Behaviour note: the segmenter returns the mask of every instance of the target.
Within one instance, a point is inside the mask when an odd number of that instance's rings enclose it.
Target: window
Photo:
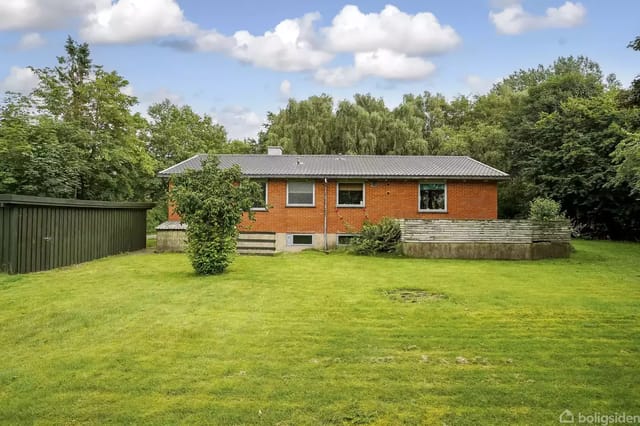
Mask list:
[[[297,246],[301,245],[305,246],[309,246],[313,245],[313,234],[288,234],[287,237],[287,244],[290,246]]]
[[[337,245],[340,246],[344,246],[351,245],[352,241],[358,235],[350,234],[339,234],[337,237]]]
[[[338,183],[337,196],[337,206],[356,207],[364,207],[364,183]]]
[[[252,210],[266,210],[267,202],[267,192],[268,194],[267,186],[267,182],[265,181],[258,181],[256,182],[259,186],[260,184],[261,192],[261,199],[255,203],[253,207],[252,206]]]
[[[447,207],[446,196],[446,183],[423,183],[419,185],[419,211],[423,211],[446,212]]]
[[[315,204],[315,186],[314,182],[291,181],[287,183],[287,206],[296,206],[313,207]]]

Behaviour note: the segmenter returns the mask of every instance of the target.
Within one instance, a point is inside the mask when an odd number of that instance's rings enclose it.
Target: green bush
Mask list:
[[[366,255],[372,255],[384,253],[394,253],[398,251],[401,234],[400,227],[397,221],[390,218],[383,218],[378,224],[369,223],[365,223],[362,228],[360,235],[353,239],[350,248],[354,253]]]
[[[546,221],[557,220],[565,218],[564,214],[562,213],[560,204],[552,199],[539,197],[533,200],[530,204],[529,220]]]
[[[155,207],[149,210],[147,214],[147,234],[155,234],[156,232],[155,228],[160,224],[168,220],[168,207],[167,200],[164,196],[163,198],[157,201]]]
[[[235,254],[237,241],[237,225],[241,222],[244,211],[249,213],[249,217],[253,218],[250,209],[260,197],[260,188],[258,184],[250,181],[242,176],[240,168],[236,166],[226,169],[220,169],[218,158],[211,157],[203,165],[201,170],[191,170],[173,177],[173,187],[169,195],[175,206],[175,211],[180,215],[182,222],[187,224],[187,252],[196,273],[205,275],[222,273],[231,262]]]

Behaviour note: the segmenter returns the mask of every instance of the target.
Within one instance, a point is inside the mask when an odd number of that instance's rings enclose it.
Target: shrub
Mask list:
[[[400,227],[397,221],[390,218],[383,218],[378,224],[369,223],[365,223],[362,228],[360,235],[353,239],[351,245],[351,250],[357,254],[372,255],[383,253],[393,253],[397,252],[401,234]]]
[[[561,207],[559,203],[552,199],[539,197],[533,200],[530,204],[530,208],[529,219],[540,221],[548,221],[562,219],[566,216],[561,211]]]
[[[259,185],[243,177],[238,166],[220,170],[218,158],[211,157],[203,165],[202,170],[189,170],[173,177],[173,187],[169,195],[183,223],[187,223],[187,251],[193,267],[197,274],[221,274],[231,262],[236,250],[238,227],[244,212],[248,212],[252,219],[251,208],[259,198],[260,190]]]

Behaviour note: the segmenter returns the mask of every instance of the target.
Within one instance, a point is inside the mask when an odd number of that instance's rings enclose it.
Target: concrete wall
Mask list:
[[[402,238],[401,246],[403,254],[412,257],[438,258],[499,259],[521,259],[526,260],[569,257],[571,251],[570,238],[570,227],[568,221],[546,222],[535,222],[524,220],[511,221],[507,220],[412,220],[401,220]],[[246,246],[253,247],[266,244],[258,244],[255,240],[263,237],[275,242],[271,252],[296,252],[308,249],[324,250],[324,233],[304,231],[298,233],[313,234],[313,245],[291,245],[288,240],[289,232],[266,233],[254,232],[245,233],[241,232],[240,240],[246,240]],[[157,251],[183,251],[186,244],[184,226],[178,222],[166,222],[157,228]],[[327,249],[337,249],[337,240],[340,233],[327,233]],[[260,254],[249,250],[245,253]],[[241,243],[238,251],[243,252]]]
[[[570,224],[566,220],[560,221],[540,222],[525,220],[489,220],[485,221],[467,220],[454,221],[448,220],[410,220],[400,220],[402,235],[402,250],[405,255],[413,257],[436,258],[501,259],[521,259],[528,260],[550,258],[569,257],[571,250],[570,240],[571,232]]]
[[[184,226],[179,224],[179,222],[166,222],[156,229],[157,240],[156,247],[156,252],[183,252],[186,248],[186,234]],[[275,235],[275,252],[298,252],[308,249],[324,250],[324,235],[321,233],[312,233],[313,237],[313,245],[292,245],[288,244],[288,233],[276,233],[271,235],[270,239]],[[265,234],[253,233],[240,233],[238,246],[239,252],[249,254],[260,254],[253,250],[244,250],[244,246],[248,246],[255,250],[259,246],[267,246],[256,239],[259,239],[270,234],[264,233]],[[327,247],[334,250],[337,246],[337,234],[327,234]]]
[[[447,243],[403,242],[401,246],[403,254],[410,257],[433,258],[476,259],[530,260],[535,260],[547,258],[566,258],[570,256],[572,246],[567,242],[508,243]]]
[[[160,224],[156,229],[156,252],[183,252],[186,247],[186,226],[178,221],[170,221]]]

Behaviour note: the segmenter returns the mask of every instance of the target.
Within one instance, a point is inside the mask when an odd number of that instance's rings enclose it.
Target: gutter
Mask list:
[[[503,181],[510,180],[511,176],[507,174],[500,176],[472,176],[450,175],[431,175],[425,176],[411,175],[407,176],[395,175],[330,175],[304,174],[251,174],[243,173],[243,176],[248,178],[263,179],[323,179],[368,180],[383,180],[387,181],[408,180],[412,181],[427,180],[445,180],[458,181],[462,180],[471,181]],[[164,173],[157,176],[162,177],[169,177],[175,174],[181,173]]]

